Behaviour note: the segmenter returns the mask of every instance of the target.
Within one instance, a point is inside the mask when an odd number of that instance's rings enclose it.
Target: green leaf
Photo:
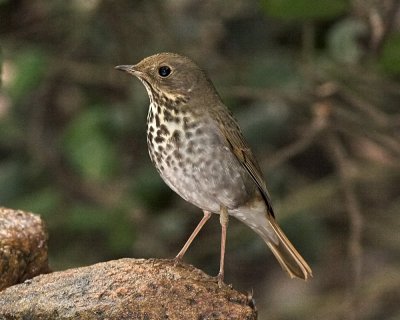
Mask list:
[[[379,63],[385,72],[392,74],[400,74],[400,33],[395,33],[390,36],[387,40],[384,45]]]
[[[6,203],[15,197],[19,194],[23,184],[23,178],[21,172],[22,169],[21,164],[15,161],[10,160],[8,161],[4,161],[0,162],[0,191],[1,189],[0,198],[0,203]]]
[[[107,225],[111,222],[112,216],[103,209],[98,208],[87,205],[81,204],[77,204],[70,209],[68,213],[68,219],[66,220],[67,228],[74,232],[87,232],[87,233],[96,231],[105,230]]]
[[[105,181],[113,174],[117,166],[117,152],[115,146],[106,131],[107,115],[105,108],[92,107],[91,109],[82,113],[70,123],[64,134],[63,145],[65,149],[67,158],[74,167],[84,176],[89,179],[100,181]]]
[[[333,18],[344,13],[349,6],[349,0],[262,0],[261,3],[265,11],[268,15],[288,20],[303,20],[326,19]]]
[[[15,63],[16,67],[16,74],[14,80],[11,84],[9,88],[9,93],[12,98],[16,100],[20,99],[30,91],[38,86],[43,78],[46,70],[47,65],[45,55],[40,50],[34,49],[30,49],[16,56],[14,63]]]
[[[25,196],[19,198],[11,204],[15,207],[24,210],[30,211],[48,218],[46,221],[49,225],[53,219],[49,217],[57,214],[57,208],[62,202],[62,196],[60,191],[53,187],[47,187],[47,186],[43,188],[36,191],[37,192],[26,193]]]
[[[68,212],[68,218],[65,223],[67,224],[66,227],[71,232],[77,234],[82,234],[90,237],[92,235],[96,237],[102,236],[105,241],[104,245],[108,247],[107,251],[116,253],[129,251],[134,241],[135,234],[133,224],[129,221],[128,217],[125,213],[118,210],[114,210],[94,207],[83,204],[77,204]]]

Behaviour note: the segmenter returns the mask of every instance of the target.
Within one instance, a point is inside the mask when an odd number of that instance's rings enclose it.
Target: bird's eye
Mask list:
[[[159,75],[162,77],[167,77],[171,72],[171,71],[170,67],[166,66],[161,66],[158,70]]]

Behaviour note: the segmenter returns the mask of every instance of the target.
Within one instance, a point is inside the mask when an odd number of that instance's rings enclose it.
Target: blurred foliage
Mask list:
[[[50,261],[54,270],[122,257],[174,257],[202,215],[200,211],[176,196],[161,180],[148,158],[145,135],[148,100],[145,90],[138,81],[114,70],[114,65],[135,63],[146,56],[163,50],[187,54],[205,68],[226,103],[234,112],[265,173],[279,222],[313,268],[315,277],[308,283],[288,280],[261,240],[249,228],[233,220],[229,225],[226,270],[226,281],[245,291],[253,290],[261,319],[400,319],[399,231],[400,223],[400,40],[399,1],[322,0],[199,1],[195,0],[135,1],[121,0],[55,1],[1,0],[0,5],[1,90],[0,95],[0,205],[32,211],[42,215],[50,229]],[[220,230],[218,219],[213,218],[204,229],[187,254],[186,260],[212,274],[218,271]]]
[[[400,74],[400,54],[399,56],[400,48],[400,31],[391,35],[387,40],[383,48],[381,57],[380,62],[383,68],[386,73],[396,75]]]
[[[89,110],[78,115],[67,127],[64,133],[62,146],[71,165],[77,170],[79,175],[86,179],[104,182],[111,178],[116,169],[118,154],[112,139],[112,132],[107,132],[107,124],[109,116],[106,107],[102,107],[92,106]]]
[[[333,1],[329,0],[262,0],[263,6],[267,14],[271,16],[275,16],[284,20],[300,20],[304,21],[312,19],[325,19],[334,18],[342,14],[345,14],[349,7],[349,1],[345,0],[337,0]]]

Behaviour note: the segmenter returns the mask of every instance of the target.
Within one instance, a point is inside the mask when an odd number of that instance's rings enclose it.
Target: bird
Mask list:
[[[185,200],[191,203],[203,211],[203,217],[174,260],[180,262],[194,239],[213,214],[219,214],[221,227],[220,265],[217,277],[219,286],[223,285],[226,238],[229,216],[235,217],[256,232],[267,244],[283,269],[292,278],[309,279],[312,275],[312,271],[308,264],[291,243],[277,223],[271,201],[261,169],[242,133],[238,123],[231,112],[225,105],[207,74],[194,62],[188,57],[175,53],[164,52],[148,56],[135,65],[117,65],[115,69],[126,72],[140,80],[146,89],[150,102],[147,118],[147,141],[150,158],[161,177],[167,185]]]

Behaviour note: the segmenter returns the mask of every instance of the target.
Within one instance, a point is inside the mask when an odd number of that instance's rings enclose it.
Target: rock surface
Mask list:
[[[158,319],[177,319],[182,320],[199,319],[256,319],[257,315],[252,302],[248,300],[247,296],[236,291],[227,286],[219,287],[213,278],[189,265],[179,264],[175,266],[173,261],[169,260],[122,259],[93,265],[39,276],[33,279],[6,289],[0,292],[0,319],[141,319],[145,320]]]
[[[15,284],[20,283],[37,275],[48,272],[47,240],[48,238],[47,232],[43,222],[40,217],[32,213],[0,207],[0,290]]]

